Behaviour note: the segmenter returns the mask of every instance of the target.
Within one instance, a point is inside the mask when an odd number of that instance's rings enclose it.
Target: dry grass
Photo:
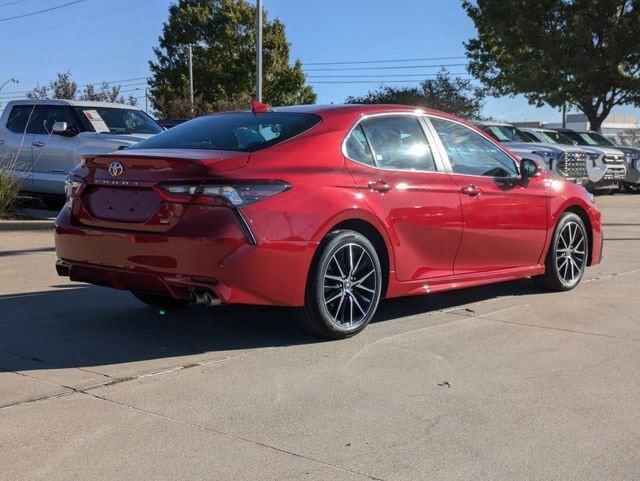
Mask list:
[[[19,181],[5,171],[0,170],[0,219],[8,217],[16,206],[19,200],[20,186]]]

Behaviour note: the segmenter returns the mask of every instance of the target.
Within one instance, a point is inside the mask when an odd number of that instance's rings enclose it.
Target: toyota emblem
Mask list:
[[[124,168],[122,164],[118,161],[114,161],[109,164],[108,170],[109,174],[113,177],[117,177],[121,176],[124,172]]]

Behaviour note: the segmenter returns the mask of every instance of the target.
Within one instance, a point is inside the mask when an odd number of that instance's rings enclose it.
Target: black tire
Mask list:
[[[624,189],[626,193],[632,194],[636,194],[640,193],[640,183],[633,183],[625,182],[624,185]]]
[[[154,294],[137,291],[131,291],[131,294],[140,301],[151,306],[166,309],[173,309],[177,308],[184,307],[188,304],[188,299],[178,299],[159,294]]]
[[[580,283],[587,266],[589,249],[589,239],[583,220],[576,214],[572,212],[565,212],[561,216],[557,224],[547,255],[545,263],[546,270],[544,275],[533,277],[536,284],[543,288],[555,291],[565,291],[573,289]],[[575,240],[572,240],[571,229],[575,229]]]
[[[366,327],[376,312],[380,301],[383,283],[383,275],[378,255],[372,243],[360,233],[348,230],[341,230],[330,233],[320,246],[312,265],[306,287],[305,306],[297,312],[303,324],[316,335],[329,339],[343,339],[355,335]]]

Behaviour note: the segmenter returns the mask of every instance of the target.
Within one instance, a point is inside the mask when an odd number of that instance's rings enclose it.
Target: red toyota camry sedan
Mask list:
[[[121,152],[84,158],[67,179],[67,202],[56,221],[57,272],[74,280],[128,290],[143,303],[167,308],[199,303],[212,306],[224,303],[294,306],[305,323],[320,336],[342,339],[360,332],[373,317],[382,298],[424,294],[528,277],[550,290],[570,290],[579,283],[587,266],[600,262],[602,247],[601,214],[587,191],[544,170],[535,159],[519,159],[468,122],[440,112],[401,106],[329,106],[291,107],[216,114],[194,119]]]

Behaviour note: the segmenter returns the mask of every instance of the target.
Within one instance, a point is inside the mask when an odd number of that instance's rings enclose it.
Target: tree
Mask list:
[[[38,85],[26,94],[28,98],[37,99],[53,98],[58,99],[74,99],[77,91],[77,84],[71,79],[71,73],[68,71],[63,73],[58,73],[56,79],[52,81],[47,85],[43,86]]]
[[[355,104],[402,104],[413,105],[440,110],[466,118],[479,118],[482,107],[483,93],[479,88],[474,87],[470,81],[459,77],[451,78],[449,72],[444,69],[437,74],[436,79],[429,79],[422,82],[419,87],[404,87],[398,88],[386,86],[372,91],[361,97],[349,97],[345,102]]]
[[[541,106],[545,103],[558,108],[566,102],[575,106],[586,115],[593,130],[599,130],[603,121],[616,105],[631,104],[640,105],[640,0],[463,0],[463,7],[476,26],[479,35],[464,44],[470,61],[469,69],[495,95],[509,95],[524,94],[531,104]]]
[[[43,86],[38,85],[26,94],[27,97],[33,99],[44,99],[48,98],[61,99],[111,102],[112,103],[126,103],[130,105],[137,105],[137,99],[131,95],[126,99],[120,93],[121,89],[120,85],[114,85],[104,82],[100,88],[98,88],[91,84],[86,85],[82,94],[78,96],[78,86],[76,82],[72,80],[71,73],[68,71],[64,73],[58,73],[56,79]]]
[[[192,45],[194,78],[195,114],[234,108],[246,108],[255,96],[255,7],[245,0],[179,0],[169,8],[169,17],[163,28],[158,47],[153,49],[158,60],[150,62],[151,72],[150,91],[152,103],[161,116],[172,118],[191,117],[191,111],[189,96],[188,59],[188,44]],[[276,105],[288,105],[315,102],[316,96],[311,87],[305,84],[305,77],[299,60],[291,67],[289,60],[289,45],[286,38],[284,25],[277,19],[269,21],[265,13],[263,29],[263,56],[264,96],[265,102]]]

